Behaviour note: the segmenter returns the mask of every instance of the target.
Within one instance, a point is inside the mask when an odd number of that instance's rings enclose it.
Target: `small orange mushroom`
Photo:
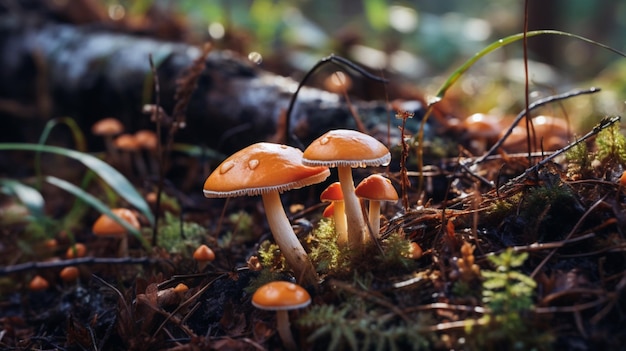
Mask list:
[[[193,258],[198,262],[198,267],[200,271],[204,270],[204,269],[208,263],[213,261],[216,257],[214,251],[206,245],[202,244],[195,250],[193,254]]]
[[[399,197],[390,180],[378,174],[374,174],[362,180],[355,190],[355,194],[360,198],[369,200],[369,221],[373,236],[377,238],[380,230],[380,207],[382,201],[397,201]]]
[[[66,258],[70,259],[83,257],[87,254],[86,253],[87,250],[85,245],[81,243],[75,243],[75,244],[68,248],[66,252]]]
[[[73,266],[69,266],[62,269],[59,274],[60,278],[65,282],[68,283],[76,281],[77,278],[78,280],[79,275],[79,271],[77,267]]]
[[[303,308],[309,305],[311,301],[311,297],[305,289],[298,285],[290,282],[282,281],[273,281],[262,286],[253,294],[252,303],[255,307],[265,310],[276,311],[277,321],[277,330],[286,349],[290,350],[297,350],[298,348],[291,331],[290,326],[288,311],[291,310]]]
[[[94,223],[92,230],[95,235],[102,237],[112,237],[120,239],[119,254],[120,256],[124,257],[128,256],[128,241],[127,237],[128,231],[125,227],[107,215],[103,214]],[[117,208],[110,210],[116,215],[136,229],[140,229],[140,224],[138,219],[134,212],[125,208]]]
[[[29,285],[29,289],[32,291],[41,291],[45,290],[49,288],[49,284],[48,281],[39,275],[37,275],[30,281]]]

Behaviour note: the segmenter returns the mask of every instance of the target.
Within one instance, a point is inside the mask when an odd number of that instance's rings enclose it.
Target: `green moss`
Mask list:
[[[599,132],[595,142],[597,149],[597,159],[603,164],[618,164],[623,166],[626,165],[626,137],[622,135],[618,124],[614,124],[609,127]]]
[[[208,234],[206,229],[197,223],[193,222],[183,222],[176,216],[168,212],[166,212],[163,219],[163,224],[161,224],[158,231],[159,245],[167,250],[171,253],[178,253],[190,257],[197,246],[204,242]]]

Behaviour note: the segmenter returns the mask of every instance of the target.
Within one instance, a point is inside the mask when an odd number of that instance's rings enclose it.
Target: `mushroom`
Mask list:
[[[298,349],[291,331],[288,311],[291,310],[303,308],[309,305],[311,301],[311,297],[305,289],[298,285],[290,282],[282,281],[273,281],[262,286],[252,295],[252,303],[255,307],[263,310],[276,311],[277,330],[285,348],[291,351]]]
[[[30,281],[29,285],[29,289],[32,291],[42,291],[48,289],[49,285],[48,281],[44,278],[39,275],[37,275]]]
[[[137,171],[141,177],[145,177],[147,172],[145,165],[139,154],[140,146],[138,142],[133,134],[122,134],[115,139],[114,144],[116,149],[120,150],[121,160],[121,166],[124,172],[131,174],[133,171],[133,164],[135,164]]]
[[[333,207],[333,215],[338,245],[343,246],[347,245],[347,222],[345,213],[345,209],[340,182],[335,182],[330,185],[321,193],[320,198],[321,202],[330,202]]]
[[[77,267],[73,266],[67,266],[60,271],[59,275],[62,280],[67,283],[69,283],[73,282],[77,280],[79,276],[79,270]]]
[[[380,206],[382,201],[398,201],[398,195],[390,180],[389,179],[378,174],[373,174],[362,180],[359,185],[355,189],[355,193],[357,197],[364,199],[369,200],[369,223],[372,231],[373,237],[378,237],[380,229]]]
[[[75,243],[75,244],[68,248],[66,252],[66,258],[70,259],[84,257],[86,254],[86,250],[87,252],[86,246],[82,243]]]
[[[193,254],[193,258],[198,262],[198,268],[201,272],[205,268],[208,263],[213,261],[216,257],[214,251],[206,245],[202,244],[195,250]]]
[[[105,144],[107,152],[110,156],[111,162],[115,164],[117,161],[117,154],[114,147],[113,142],[113,137],[123,132],[124,128],[123,124],[117,119],[112,117],[108,117],[98,121],[93,125],[91,130],[94,135],[101,136],[105,139]]]
[[[102,237],[112,237],[120,239],[119,252],[119,256],[124,257],[128,256],[128,237],[127,239],[128,230],[122,225],[103,213],[94,223],[92,230],[95,235]],[[127,222],[133,227],[140,230],[140,224],[137,217],[133,211],[125,208],[117,208],[110,210],[116,215]]]
[[[570,135],[570,131],[567,123],[564,119],[548,116],[540,115],[532,119],[532,124],[535,135],[535,139],[544,151],[550,151],[557,150],[567,145],[568,140]],[[517,125],[512,130],[510,134],[504,142],[502,147],[508,152],[527,152],[527,143],[528,133],[526,128],[521,125]],[[506,131],[503,131],[499,137],[503,137]],[[532,150],[537,150],[534,145]]]
[[[466,130],[468,134],[472,139],[471,141],[472,149],[476,152],[480,154],[486,151],[488,144],[496,138],[502,129],[499,118],[494,116],[480,113],[475,113],[466,118],[462,123],[462,127]]]
[[[304,151],[302,160],[303,164],[310,166],[320,166],[337,167],[339,180],[343,194],[348,228],[348,245],[350,249],[360,250],[367,235],[367,226],[365,222],[359,201],[354,192],[354,185],[351,168],[358,167],[387,165],[391,159],[389,151],[384,145],[374,138],[358,131],[340,129],[329,131],[312,142],[310,146]]]
[[[293,147],[271,143],[261,142],[249,146],[237,152],[222,162],[212,174],[205,181],[203,190],[205,197],[228,197],[246,195],[261,195],[266,213],[268,223],[275,240],[288,264],[294,272],[297,280],[305,285],[317,285],[317,276],[315,270],[304,249],[294,232],[282,206],[279,193],[290,190],[321,182],[331,174],[327,167],[310,167],[302,165],[302,152],[298,149]]]

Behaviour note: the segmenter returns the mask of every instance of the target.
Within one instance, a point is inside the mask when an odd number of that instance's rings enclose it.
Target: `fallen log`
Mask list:
[[[154,102],[149,55],[156,63],[161,92],[160,101],[165,111],[172,111],[177,78],[202,52],[194,46],[113,32],[94,26],[78,26],[48,22],[24,23],[11,16],[3,16],[0,20],[0,112],[16,124],[28,117],[27,125],[32,128],[39,121],[58,116],[72,116],[86,131],[97,119],[113,115],[121,120],[129,131],[154,127],[148,116],[142,113],[142,105]],[[254,142],[268,139],[276,132],[279,116],[286,109],[298,83],[289,78],[271,74],[230,52],[214,50],[207,56],[205,68],[198,80],[198,86],[191,98],[187,112],[187,127],[177,134],[177,140],[204,145],[226,153],[230,153]],[[291,131],[305,144],[331,128],[356,128],[350,107],[341,96],[313,88],[302,88],[290,119]],[[384,142],[387,138],[387,122],[391,121],[390,131],[395,141],[399,138],[398,126],[400,121],[395,119],[385,102],[351,101],[366,129],[379,134]],[[416,132],[423,109],[419,101],[405,103],[403,107],[417,116],[407,123],[407,133]]]

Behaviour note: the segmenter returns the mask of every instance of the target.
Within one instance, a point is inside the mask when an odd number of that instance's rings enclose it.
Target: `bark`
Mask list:
[[[72,116],[86,131],[97,120],[106,116],[119,117],[130,131],[154,127],[147,116],[141,113],[143,104],[153,102],[149,54],[157,64],[161,91],[161,104],[167,112],[172,112],[176,80],[200,53],[199,49],[193,46],[118,33],[91,26],[78,26],[54,23],[23,23],[11,16],[0,17],[0,108],[6,116],[16,117],[17,113],[7,113],[8,102],[26,107],[22,116],[36,117],[40,120],[55,116]],[[269,73],[229,52],[216,50],[210,53],[187,112],[187,128],[176,134],[179,140],[208,146],[228,154],[252,143],[268,139],[276,132],[278,117],[287,106],[297,83],[291,79]],[[348,106],[340,96],[313,88],[305,88],[300,93],[291,118],[291,131],[299,137],[304,145],[331,128],[357,128]],[[366,128],[386,141],[388,112],[385,102],[352,101]],[[398,137],[397,120],[391,116],[391,135]],[[407,132],[417,131],[419,119],[413,118]],[[415,106],[419,118],[421,112],[421,104]]]

